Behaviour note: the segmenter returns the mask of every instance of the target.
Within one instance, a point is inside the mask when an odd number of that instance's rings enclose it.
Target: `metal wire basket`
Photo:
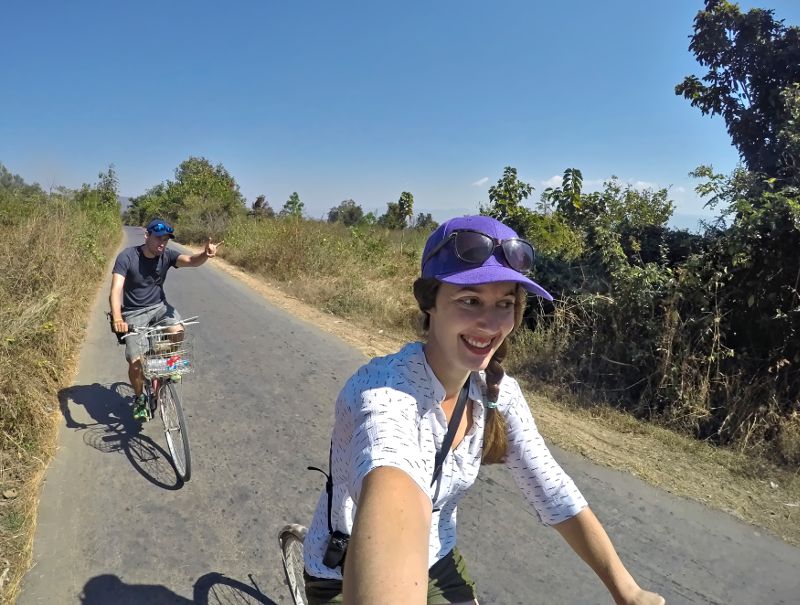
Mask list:
[[[192,372],[193,368],[192,358],[193,344],[193,336],[185,331],[171,334],[164,331],[156,331],[148,334],[141,339],[143,366],[144,374],[149,377],[182,375]]]

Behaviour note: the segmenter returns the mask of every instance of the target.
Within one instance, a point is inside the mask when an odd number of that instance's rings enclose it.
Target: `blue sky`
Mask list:
[[[721,119],[704,116],[672,91],[685,75],[702,73],[687,49],[694,16],[702,6],[701,0],[635,1],[440,0],[393,2],[342,1],[194,1],[78,2],[17,0],[4,4],[0,53],[4,58],[0,112],[0,161],[11,171],[47,187],[92,182],[112,162],[117,169],[121,195],[134,196],[172,177],[179,162],[196,155],[226,166],[250,204],[261,193],[278,210],[294,190],[299,193],[309,215],[319,217],[347,197],[380,213],[406,189],[415,195],[415,211],[431,212],[435,218],[475,211],[508,164],[536,188],[535,197],[568,167],[581,168],[588,187],[596,187],[612,174],[627,182],[670,188],[678,216],[707,215],[687,173],[702,162],[729,172],[738,162]],[[795,0],[743,1],[740,6],[770,8],[789,25],[800,25],[800,3]]]

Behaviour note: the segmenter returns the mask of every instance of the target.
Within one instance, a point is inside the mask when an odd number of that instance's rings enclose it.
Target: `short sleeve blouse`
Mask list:
[[[373,469],[387,465],[402,470],[431,498],[433,512],[429,542],[429,567],[455,547],[457,504],[478,475],[482,455],[486,386],[482,373],[472,373],[469,397],[473,402],[473,426],[457,447],[451,450],[444,461],[440,480],[431,486],[435,456],[447,434],[447,418],[441,407],[446,392],[426,361],[422,342],[408,344],[397,353],[370,361],[349,379],[337,399],[331,446],[331,469],[334,485],[330,519],[334,529],[350,534],[364,477]],[[552,456],[537,429],[529,408],[516,381],[506,375],[501,382],[497,405],[507,422],[509,444],[506,463],[519,487],[545,524],[554,524],[570,518],[586,506],[586,501]],[[305,565],[309,575],[321,578],[342,579],[341,570],[326,567],[322,561],[329,537],[327,495],[323,488],[305,542]]]

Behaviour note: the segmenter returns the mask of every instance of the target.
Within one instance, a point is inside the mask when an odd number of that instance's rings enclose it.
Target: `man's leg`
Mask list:
[[[147,337],[139,335],[130,335],[126,340],[126,359],[129,365],[128,370],[129,381],[134,391],[134,402],[133,415],[136,420],[146,421],[150,418],[148,402],[144,393],[144,379],[142,361],[142,355],[147,346]],[[148,325],[153,313],[153,309],[146,309],[122,315],[126,322],[133,328],[140,328]]]
[[[137,397],[143,393],[144,387],[144,379],[141,358],[137,358],[136,360],[130,361],[128,371],[130,383],[133,387],[134,393]]]
[[[134,391],[134,404],[133,415],[136,420],[146,421],[150,419],[151,415],[146,395],[144,393],[144,377],[142,369],[142,362],[141,357],[129,362],[129,379]]]

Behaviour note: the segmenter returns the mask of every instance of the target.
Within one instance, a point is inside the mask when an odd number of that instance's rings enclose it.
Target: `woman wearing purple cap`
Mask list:
[[[395,354],[372,360],[349,379],[338,397],[330,453],[331,475],[319,501],[305,541],[306,590],[309,603],[388,604],[477,604],[475,589],[456,546],[456,505],[477,476],[481,463],[504,463],[543,522],[556,528],[573,549],[594,569],[618,604],[664,604],[664,598],[641,589],[620,561],[608,537],[577,488],[552,457],[538,431],[517,381],[505,375],[501,364],[508,352],[508,336],[521,322],[527,292],[552,300],[548,292],[524,275],[533,267],[533,247],[504,224],[483,215],[452,219],[439,227],[428,239],[422,256],[421,277],[414,282],[414,293],[424,317],[426,343],[410,343]]]

